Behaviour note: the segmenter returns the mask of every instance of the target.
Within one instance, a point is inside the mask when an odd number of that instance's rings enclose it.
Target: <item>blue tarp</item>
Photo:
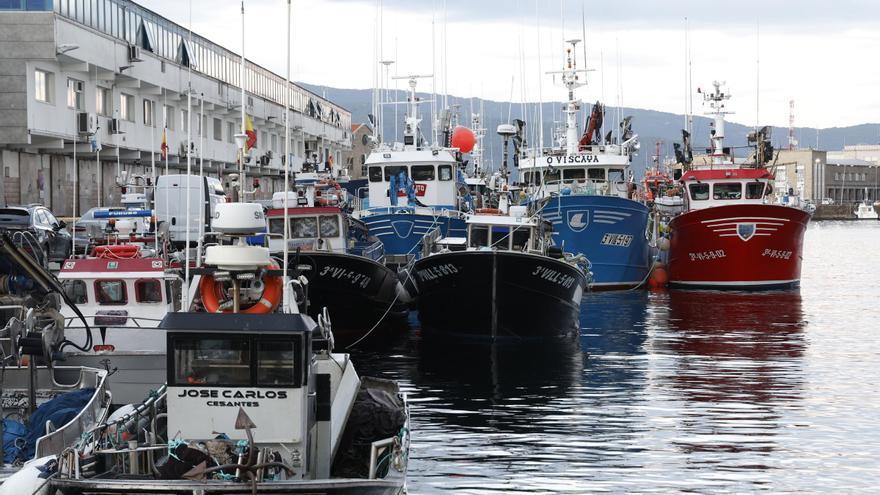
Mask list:
[[[9,419],[3,419],[3,462],[6,464],[12,464],[15,460],[21,456],[21,450],[25,442],[24,438],[27,433],[27,429],[25,425],[17,421]]]
[[[87,404],[95,392],[95,388],[86,388],[62,394],[39,406],[30,417],[30,427],[25,437],[26,442],[20,458],[27,460],[32,458],[35,453],[35,445],[37,440],[46,434],[46,422],[50,420],[55,427],[59,428],[71,421]]]

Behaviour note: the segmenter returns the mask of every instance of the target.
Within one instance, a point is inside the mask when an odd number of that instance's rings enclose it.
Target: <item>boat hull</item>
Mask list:
[[[723,289],[773,289],[797,287],[800,281],[804,232],[810,217],[808,213],[800,209],[775,205],[748,204],[722,206],[693,211],[677,216],[670,222],[669,279],[670,286],[677,287]]]
[[[554,339],[578,335],[580,302],[586,285],[586,276],[577,268],[558,260],[533,254],[496,251],[465,251],[435,254],[417,261],[414,268],[414,277],[420,293],[418,307],[423,330],[427,332],[485,340],[513,340]]]
[[[591,290],[625,289],[640,286],[645,280],[651,265],[649,243],[646,235],[650,210],[641,203],[629,199],[612,196],[584,195],[555,196],[543,207],[541,216],[553,224],[553,241],[567,252],[584,254],[590,260],[590,269],[593,274]]]
[[[402,257],[413,256],[418,259],[421,254],[420,244],[423,237],[431,232],[436,228],[440,229],[441,236],[456,237],[466,237],[466,225],[464,219],[448,214],[448,210],[437,210],[433,213],[416,212],[411,209],[402,209],[385,213],[372,213],[363,215],[359,218],[367,225],[369,232],[383,243],[386,256],[392,259],[399,257],[401,263],[405,263]]]
[[[327,252],[302,252],[296,264],[310,266],[303,273],[309,281],[308,292],[309,305],[307,313],[316,319],[325,306],[328,310],[337,346],[346,346],[361,338],[376,325],[374,332],[379,335],[405,326],[411,297],[403,287],[395,271],[378,262],[363,257],[348,254]],[[295,254],[289,258],[293,264]]]
[[[58,490],[63,494],[152,493],[188,493],[213,494],[217,493],[230,494],[251,494],[256,487],[256,493],[303,494],[362,495],[392,495],[404,492],[404,480],[370,480],[348,479],[277,481],[257,483],[255,486],[248,482],[208,481],[196,480],[152,480],[84,479],[80,480],[56,478],[51,483],[51,487]]]

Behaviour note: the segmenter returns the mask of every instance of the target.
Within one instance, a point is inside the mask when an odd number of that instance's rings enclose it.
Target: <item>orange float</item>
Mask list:
[[[468,153],[473,150],[476,143],[476,138],[472,130],[463,126],[456,126],[453,130],[451,138],[451,145],[453,148],[457,148],[463,153]]]

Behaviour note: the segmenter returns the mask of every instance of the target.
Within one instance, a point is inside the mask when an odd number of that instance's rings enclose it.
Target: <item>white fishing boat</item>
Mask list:
[[[869,189],[865,188],[865,199],[858,204],[854,214],[858,220],[878,220],[878,215],[877,210],[874,203],[873,205],[867,198]]]

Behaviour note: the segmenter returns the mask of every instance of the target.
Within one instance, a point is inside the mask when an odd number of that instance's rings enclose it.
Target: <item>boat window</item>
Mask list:
[[[272,234],[283,235],[284,229],[284,217],[280,218],[273,218],[269,219],[269,233]]]
[[[521,174],[521,179],[524,183],[531,184],[532,182],[533,172],[525,172]]]
[[[591,180],[605,180],[605,170],[598,168],[591,168],[587,170],[587,177]]]
[[[435,180],[435,171],[433,165],[413,165],[411,171],[412,179],[417,181],[420,180],[424,181],[431,180]]]
[[[300,217],[296,218],[292,218],[292,237],[297,238],[314,238],[318,237],[317,220],[315,217]]]
[[[586,177],[586,173],[584,169],[563,169],[563,176],[564,180],[568,181],[573,180],[581,180]]]
[[[530,227],[518,227],[513,230],[512,235],[512,250],[517,251],[524,251],[528,249],[529,240],[530,236]]]
[[[386,166],[384,170],[385,174],[384,177],[385,181],[390,181],[390,178],[393,176],[397,177],[402,170],[406,176],[408,174],[408,170],[407,166],[403,165],[393,165],[391,166]]]
[[[127,303],[126,283],[122,280],[100,280],[94,282],[95,294],[98,304],[105,305],[123,305]]]
[[[438,168],[438,175],[440,181],[448,181],[452,180],[453,176],[452,171],[452,167],[449,165],[439,165]]]
[[[176,385],[202,385],[219,386],[250,385],[250,360],[249,341],[242,337],[216,338],[203,338],[178,336],[173,339],[173,352],[174,380]]]
[[[746,184],[746,199],[759,199],[763,197],[764,186],[764,182],[751,182]]]
[[[510,238],[510,228],[505,226],[496,226],[492,228],[492,242],[491,247],[499,248],[500,249],[509,250]]]
[[[140,279],[135,282],[135,293],[137,302],[154,303],[162,302],[162,288],[158,279]]]
[[[484,247],[488,245],[488,241],[489,235],[488,226],[479,226],[475,225],[470,227],[469,247]]]
[[[296,356],[293,342],[288,340],[262,340],[257,343],[257,385],[261,386],[272,385],[276,386],[283,385],[295,385],[294,369]]]
[[[695,184],[690,184],[689,188],[691,199],[696,200],[709,200],[709,184],[703,183],[697,183]]]
[[[720,200],[738,200],[742,198],[742,184],[738,182],[734,183],[716,183],[713,187],[713,199]]]
[[[369,167],[368,171],[369,181],[372,182],[382,182],[382,171],[381,167],[373,166],[374,167]]]
[[[560,174],[559,170],[547,170],[543,175],[543,183],[550,183],[559,182],[560,178]]]
[[[625,177],[623,169],[608,169],[608,178],[610,181],[621,182],[625,182]]]
[[[339,237],[339,217],[336,215],[323,215],[319,217],[320,223],[320,236],[326,238]]]
[[[87,290],[85,282],[81,280],[65,280],[62,284],[65,294],[74,304],[83,304],[87,303]]]

